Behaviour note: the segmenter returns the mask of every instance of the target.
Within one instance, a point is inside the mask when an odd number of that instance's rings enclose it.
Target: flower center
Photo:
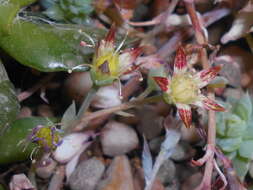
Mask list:
[[[40,140],[37,140],[37,142],[41,147],[49,149],[54,149],[56,148],[56,144],[58,144],[60,140],[60,137],[57,131],[55,131],[50,127],[43,127],[39,129],[39,131],[34,135]]]
[[[118,73],[119,57],[118,53],[113,52],[110,52],[106,53],[106,54],[99,57],[95,60],[96,62],[96,67],[98,67],[101,71],[102,73],[111,75],[112,76],[116,76]],[[106,64],[107,63],[106,67],[108,67],[109,68],[105,68],[105,72],[103,72],[103,69],[101,70],[102,67],[100,67]]]
[[[194,79],[188,74],[179,74],[174,76],[173,76],[170,87],[171,92],[170,93],[172,101],[175,103],[190,104],[197,100],[198,94],[198,87]]]

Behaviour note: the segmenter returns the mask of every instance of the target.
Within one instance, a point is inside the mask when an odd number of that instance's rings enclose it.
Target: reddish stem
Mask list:
[[[212,180],[212,176],[214,165],[214,151],[216,136],[216,125],[215,112],[213,111],[209,111],[208,116],[208,129],[207,146],[206,155],[204,156],[202,161],[206,161],[204,176],[201,183],[196,189],[197,190],[207,190],[211,189]],[[208,41],[205,35],[205,29],[202,22],[198,16],[195,8],[194,3],[187,1],[189,2],[185,2],[186,8],[192,22],[193,28],[195,32],[195,37],[199,45],[207,44],[209,42]],[[203,67],[205,69],[209,68],[208,58],[206,49],[202,48],[200,52],[200,56]],[[214,98],[214,93],[210,90],[209,89],[208,97],[210,98]]]

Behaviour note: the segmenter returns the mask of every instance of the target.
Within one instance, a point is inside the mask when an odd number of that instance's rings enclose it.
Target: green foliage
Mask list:
[[[57,21],[65,21],[80,24],[84,24],[89,22],[88,15],[93,12],[93,8],[91,5],[92,0],[52,0],[48,2],[52,5],[48,7],[48,9],[43,13],[45,14],[50,18]]]
[[[10,123],[14,120],[15,120],[17,115],[19,111],[20,106],[15,93],[14,88],[12,84],[9,80],[8,76],[3,65],[0,60],[0,131],[9,126]]]
[[[251,98],[247,92],[238,100],[233,99],[229,99],[228,107],[230,107],[230,112],[218,112],[216,120],[217,126],[217,143],[222,150],[233,162],[234,167],[239,177],[242,179],[244,178],[248,171],[250,163],[253,159],[253,114],[252,107],[253,107]]]
[[[22,17],[17,16],[18,13],[23,6],[28,5],[34,1],[30,0],[16,1],[13,0],[0,4],[0,47],[22,64],[45,72],[62,71],[67,71],[75,67],[84,63],[89,63],[93,49],[89,48],[81,48],[79,44],[81,40],[87,42],[89,45],[91,39],[96,42],[104,33],[99,30],[92,27],[79,27],[67,24],[55,25],[42,23],[28,17]],[[83,66],[78,69],[84,71],[90,67]]]

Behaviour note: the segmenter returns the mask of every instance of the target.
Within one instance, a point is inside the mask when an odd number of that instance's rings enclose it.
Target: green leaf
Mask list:
[[[38,117],[30,117],[28,118],[24,118],[14,121],[2,136],[1,135],[0,142],[0,150],[1,154],[0,159],[0,164],[5,164],[20,161],[26,160],[30,156],[31,152],[36,146],[35,144],[29,143],[28,147],[23,152],[25,143],[21,143],[21,141],[24,141],[31,132],[32,129],[38,125],[44,125],[48,124],[48,120],[46,118]]]
[[[242,157],[237,156],[237,157],[233,159],[233,166],[236,171],[237,175],[239,176],[242,181],[243,181],[243,180],[247,173],[249,169],[250,163],[248,159],[240,158]]]
[[[90,33],[91,38],[97,37],[99,31],[89,28],[75,28],[69,25],[55,26],[47,24],[37,23],[31,22],[31,18],[29,21],[24,21],[25,18],[17,17],[17,14],[21,7],[33,2],[32,0],[21,1],[17,0],[13,0],[0,4],[0,47],[21,63],[41,71],[67,71],[73,67],[84,63],[88,63],[88,59],[87,55],[82,55],[81,53],[79,44],[81,40],[89,42],[87,35],[81,34],[77,31],[80,29],[85,30],[85,34]],[[81,70],[86,70],[89,68],[83,66]]]
[[[234,114],[232,114],[228,113],[227,115],[226,113],[226,136],[229,137],[239,137],[243,135],[247,127],[246,122],[242,120],[241,119],[240,117]]]
[[[252,104],[251,99],[248,93],[247,93],[243,95],[241,99],[240,99],[236,105],[235,110],[234,108],[234,113],[241,117],[242,120],[248,121],[252,113]]]
[[[216,120],[217,134],[223,137],[225,136],[226,129],[225,118],[225,114],[222,112],[217,112],[216,115]]]
[[[45,11],[43,13],[50,18],[54,20],[60,21],[64,20],[64,13],[56,3],[55,5],[54,5],[50,7]]]
[[[244,133],[243,138],[243,140],[253,140],[253,122],[250,122],[249,124],[248,122],[248,126]]]
[[[238,149],[240,146],[242,142],[242,138],[240,137],[236,137],[238,138],[227,138],[217,139],[217,144],[223,151],[228,152],[232,152]]]
[[[235,151],[233,152],[225,153],[225,156],[231,160],[235,158],[237,156],[237,152]]]
[[[9,80],[8,76],[2,63],[0,59],[0,131],[6,129],[4,128],[8,127],[11,122],[15,120],[17,115],[19,111],[20,106],[18,101],[16,95],[14,88],[12,84]]]
[[[73,70],[86,71],[91,67],[82,64],[90,62],[94,48],[80,47],[80,40],[84,41],[88,44],[92,44],[92,41],[96,42],[104,36],[105,31],[97,28],[86,26],[62,24],[54,24],[49,21],[46,24],[41,22],[44,18],[25,16],[27,17],[16,16],[22,7],[29,4],[35,0],[11,0],[1,4],[0,5],[0,47],[22,64],[44,72],[65,71]],[[133,40],[127,40],[126,44],[135,41]],[[121,35],[119,39],[123,39]]]
[[[0,39],[0,46],[9,54],[21,63],[25,65],[45,72],[60,71],[67,71],[75,67],[84,63],[89,63],[93,49],[79,47],[81,46],[79,44],[81,40],[85,41],[90,44],[90,42],[87,36],[93,39],[98,38],[98,36],[101,36],[101,32],[93,28],[85,27],[87,28],[82,28],[85,33],[79,33],[77,28],[73,26],[69,25],[53,26],[53,25],[37,23],[28,22],[28,21],[17,20],[12,26],[8,35],[2,35]],[[90,68],[86,66],[82,66],[79,70],[85,71]],[[84,50],[85,51],[81,52],[82,48]]]
[[[253,159],[253,148],[252,150],[253,144],[253,140],[247,140],[242,142],[240,147],[239,150],[239,155],[242,157],[247,158],[251,160]]]

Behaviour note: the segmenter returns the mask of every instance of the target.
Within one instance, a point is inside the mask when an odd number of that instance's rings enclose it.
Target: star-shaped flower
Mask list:
[[[101,86],[108,85],[118,79],[123,75],[127,74],[137,69],[139,66],[135,65],[134,63],[137,57],[143,52],[141,47],[126,49],[120,53],[120,49],[123,45],[124,41],[115,50],[115,36],[116,30],[114,25],[110,30],[105,38],[98,43],[93,59],[91,70],[91,77],[96,86]]]
[[[49,152],[52,150],[56,149],[56,147],[60,145],[62,141],[61,141],[58,129],[57,130],[55,126],[44,125],[46,126],[40,125],[39,125],[32,129],[31,135],[30,133],[27,139],[39,145],[39,147],[44,149],[44,151]]]
[[[167,103],[171,103],[175,104],[178,109],[178,112],[186,127],[189,128],[192,122],[192,114],[190,105],[195,105],[209,110],[220,111],[225,111],[225,109],[220,105],[213,100],[205,96],[201,93],[200,89],[206,86],[210,81],[216,77],[221,68],[220,66],[215,66],[208,69],[203,70],[195,74],[193,74],[187,70],[187,64],[185,51],[181,46],[177,51],[174,63],[174,72],[172,77],[153,77],[156,82],[164,93],[163,94],[164,98]]]

